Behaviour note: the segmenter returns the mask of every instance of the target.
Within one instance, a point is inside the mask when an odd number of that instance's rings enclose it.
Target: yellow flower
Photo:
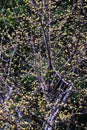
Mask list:
[[[4,113],[2,112],[4,111],[0,110],[0,114]]]

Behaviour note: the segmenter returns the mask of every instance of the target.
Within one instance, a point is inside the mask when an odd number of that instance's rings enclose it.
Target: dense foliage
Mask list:
[[[0,0],[0,64],[0,130],[80,130],[87,130],[87,40],[87,4],[86,0],[36,0]]]

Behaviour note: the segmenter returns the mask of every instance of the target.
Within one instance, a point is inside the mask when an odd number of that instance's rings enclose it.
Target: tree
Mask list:
[[[13,1],[6,2],[1,1],[1,8],[0,15],[2,16],[0,20],[0,37],[1,45],[0,49],[1,51],[0,56],[1,62],[0,66],[1,66],[0,86],[1,84],[0,93],[0,115],[1,125],[0,123],[2,129],[15,129],[20,130],[24,129],[27,130],[32,129],[37,130],[41,129],[48,130],[59,130],[66,129],[66,130],[74,128],[75,130],[80,128],[85,130],[87,127],[86,122],[85,124],[87,109],[87,103],[85,99],[87,98],[87,92],[86,88],[87,80],[86,82],[87,72],[86,70],[87,66],[87,58],[86,35],[86,1],[72,0],[74,1],[68,0],[60,1],[44,0],[41,1],[37,0],[15,0]],[[82,118],[84,118],[84,123],[78,121]],[[82,117],[79,115],[81,113]]]

